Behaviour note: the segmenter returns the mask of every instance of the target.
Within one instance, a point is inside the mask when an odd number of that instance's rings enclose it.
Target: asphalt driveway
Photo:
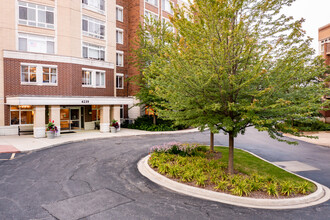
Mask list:
[[[143,136],[93,140],[63,145],[46,150],[20,155],[14,160],[0,162],[0,219],[142,219],[281,219],[329,219],[330,213],[330,201],[314,207],[294,210],[265,210],[239,207],[193,198],[170,191],[151,182],[139,173],[136,165],[138,161],[148,153],[148,149],[153,145],[172,141],[208,143],[209,133],[192,133],[190,134]],[[250,129],[245,136],[236,138],[236,146],[249,150],[273,162],[286,161],[298,161],[316,168],[316,170],[298,172],[303,175],[330,187],[330,149],[302,142],[297,146],[292,146],[272,140],[266,134]],[[222,134],[215,135],[216,144],[227,145],[227,137]]]

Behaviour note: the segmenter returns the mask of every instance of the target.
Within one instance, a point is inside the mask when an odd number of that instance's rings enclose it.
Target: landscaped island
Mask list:
[[[210,152],[207,146],[201,146],[197,144],[185,144],[173,142],[151,148],[151,156],[148,162],[150,166],[156,171],[176,181],[207,189],[231,194],[239,196],[245,196],[257,198],[276,198],[297,197],[309,194],[316,190],[316,186],[310,182],[293,174],[287,172],[252,155],[242,150],[235,149],[234,170],[234,175],[229,175],[227,171],[228,151],[228,147],[216,147],[214,152]]]

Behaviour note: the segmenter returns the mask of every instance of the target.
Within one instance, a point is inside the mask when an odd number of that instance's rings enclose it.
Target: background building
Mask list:
[[[17,126],[33,127],[35,137],[45,137],[45,126],[50,118],[61,130],[94,129],[95,123],[100,121],[100,132],[108,132],[111,119],[134,119],[141,115],[141,109],[134,105],[139,101],[133,98],[138,88],[133,84],[128,82],[127,78],[139,74],[137,70],[128,60],[130,48],[134,48],[139,24],[143,24],[144,16],[152,16],[166,22],[172,14],[171,3],[176,7],[178,0],[29,0],[0,0],[1,5],[5,6],[0,9],[0,123],[0,135],[6,135],[17,134]]]
[[[330,24],[329,24],[319,28],[319,38],[318,36],[319,43],[319,47],[320,55],[322,55],[325,60],[325,64],[330,65]],[[322,114],[324,115],[326,123],[330,123],[330,111],[322,111]],[[327,94],[325,98],[330,99],[330,94]],[[330,87],[329,81],[327,84]]]

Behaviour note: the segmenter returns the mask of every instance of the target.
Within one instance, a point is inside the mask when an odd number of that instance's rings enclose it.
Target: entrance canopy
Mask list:
[[[49,96],[17,96],[13,97],[6,97],[6,104],[9,105],[80,105],[78,106],[85,105],[133,105],[133,98],[131,97],[75,97]]]

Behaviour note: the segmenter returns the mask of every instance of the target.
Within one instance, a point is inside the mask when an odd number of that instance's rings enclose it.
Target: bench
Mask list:
[[[18,135],[20,136],[21,133],[32,133],[33,135],[33,126],[18,126]]]

